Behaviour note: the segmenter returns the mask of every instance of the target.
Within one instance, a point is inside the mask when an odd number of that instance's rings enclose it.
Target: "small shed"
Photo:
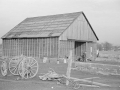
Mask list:
[[[98,38],[88,20],[83,12],[75,12],[73,13],[69,13],[53,15],[44,16],[27,18],[20,23],[2,37],[3,49],[3,56],[8,57],[18,56],[22,54],[26,56],[30,56],[38,58],[46,57],[53,58],[53,57],[58,58],[63,58],[67,56],[68,56],[70,50],[72,50],[74,55],[74,56],[78,56],[82,55],[83,52],[86,52],[87,57],[96,57],[96,43],[98,39]]]

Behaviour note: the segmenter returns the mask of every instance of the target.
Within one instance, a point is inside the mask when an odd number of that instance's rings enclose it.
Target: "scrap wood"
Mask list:
[[[79,89],[81,87],[93,87],[96,88],[94,87],[99,88],[99,86],[93,85],[81,84],[74,84],[73,88],[75,89]]]
[[[68,85],[68,86],[73,87],[74,89],[77,89],[81,87],[96,87],[97,88],[101,87],[97,85],[93,85],[93,84],[84,84],[84,83],[81,83],[81,84],[77,82],[75,82],[74,80],[71,79],[71,78],[67,78],[65,75],[63,75],[64,78],[59,79],[59,82],[60,82],[59,84],[62,83],[62,84],[66,84],[65,81],[68,80],[70,82]],[[63,79],[63,80],[62,80]],[[61,80],[62,80],[62,81]],[[64,82],[63,82],[64,81]]]
[[[101,78],[99,77],[92,77],[88,78],[83,78],[86,79],[92,79]]]
[[[99,87],[101,86],[93,85],[83,84],[79,84],[80,86],[91,87]]]
[[[58,79],[63,76],[57,73],[51,68],[48,68],[51,70],[47,71],[49,72],[43,75],[38,77],[42,80],[53,80]]]
[[[95,82],[84,79],[80,79],[72,77],[69,78],[64,75],[65,78],[68,79],[73,79],[75,81],[80,81],[89,83],[100,86],[111,86],[106,84]]]

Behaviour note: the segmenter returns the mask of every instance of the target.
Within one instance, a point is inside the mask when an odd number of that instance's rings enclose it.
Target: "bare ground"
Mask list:
[[[67,65],[65,64],[58,64],[60,65],[54,64],[44,64],[46,65],[40,64],[40,67],[44,69],[39,70],[39,72],[37,76],[32,79],[26,80],[18,80],[16,79],[20,76],[14,76],[9,73],[8,76],[4,77],[0,75],[0,90],[75,90],[71,87],[69,87],[62,84],[59,85],[55,82],[57,81],[43,81],[39,80],[39,77],[37,77],[41,74],[39,73],[45,73],[47,72],[47,68],[51,67],[52,68],[58,73],[61,74],[65,74]],[[88,87],[81,87],[77,90],[81,89],[79,90],[120,90],[120,76],[106,75],[96,74],[87,72],[79,71],[73,71],[72,69],[71,77],[74,77],[82,79],[85,78],[98,77],[100,78],[89,79],[93,81],[102,83],[110,85],[110,87],[102,87],[98,88]]]
[[[48,69],[49,68],[53,68],[56,72],[60,74],[64,74],[65,76],[67,68],[67,64],[61,64],[51,63],[53,64],[49,63],[43,64],[39,63],[39,71],[36,77],[33,78],[28,80],[18,80],[16,79],[20,76],[14,76],[9,73],[8,72],[8,76],[4,77],[3,77],[0,72],[0,90],[75,90],[74,88],[66,86],[66,85],[61,84],[57,84],[56,81],[41,81],[38,76],[42,74],[40,73],[47,73]],[[80,78],[80,79],[87,78],[97,77],[98,78],[88,79],[92,81],[101,83],[110,85],[110,87],[98,87],[100,88],[94,87],[85,87],[83,86],[76,90],[120,90],[120,76],[114,75],[105,75],[92,73],[81,71],[73,71],[72,69],[71,76],[71,77]],[[120,63],[112,61],[92,61],[95,63],[99,63],[119,65]],[[1,61],[0,63],[1,65]]]

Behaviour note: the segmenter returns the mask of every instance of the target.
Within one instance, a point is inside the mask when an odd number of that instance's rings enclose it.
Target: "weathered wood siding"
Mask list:
[[[86,53],[87,58],[91,58],[92,60],[96,58],[96,51],[97,47],[95,42],[75,42],[75,57],[82,55],[85,51]]]
[[[65,58],[67,56],[68,58],[70,50],[74,51],[73,52],[73,55],[74,59],[79,56],[83,54],[85,52],[86,52],[87,58],[91,58],[92,59],[96,58],[96,51],[97,47],[96,49],[96,43],[94,42],[81,42],[79,41],[75,42],[77,41],[67,40],[60,40],[59,43],[59,57],[61,58]]]
[[[68,29],[67,27],[67,31],[66,29],[62,35],[61,35],[59,39],[62,40],[72,39],[79,40],[92,41],[96,42],[97,40],[96,36],[95,35],[90,27],[88,23],[82,13],[69,27]]]
[[[28,38],[24,39],[3,39],[3,55],[7,57],[9,57],[18,56],[22,54],[26,56],[39,57],[57,57],[58,55],[58,38],[56,37],[52,38],[53,37],[49,38],[36,38],[26,39]]]
[[[89,58],[91,58],[95,59],[96,57],[96,53],[97,47],[95,42],[87,42],[87,57]]]
[[[71,49],[73,52],[74,52],[74,41],[66,40],[62,40],[60,41],[59,42],[59,57],[62,57],[63,58],[67,56],[68,57]],[[74,54],[74,53],[73,53],[73,54]]]

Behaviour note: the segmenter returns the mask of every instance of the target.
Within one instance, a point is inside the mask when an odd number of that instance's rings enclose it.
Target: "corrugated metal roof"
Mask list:
[[[80,12],[76,12],[74,13],[60,14],[56,15],[52,15],[46,16],[36,17],[28,18],[23,21],[11,30],[7,34],[2,37],[3,38],[14,38],[29,37],[47,37],[56,36],[60,36],[63,31],[67,29],[68,26],[69,28],[69,25],[82,13]]]

